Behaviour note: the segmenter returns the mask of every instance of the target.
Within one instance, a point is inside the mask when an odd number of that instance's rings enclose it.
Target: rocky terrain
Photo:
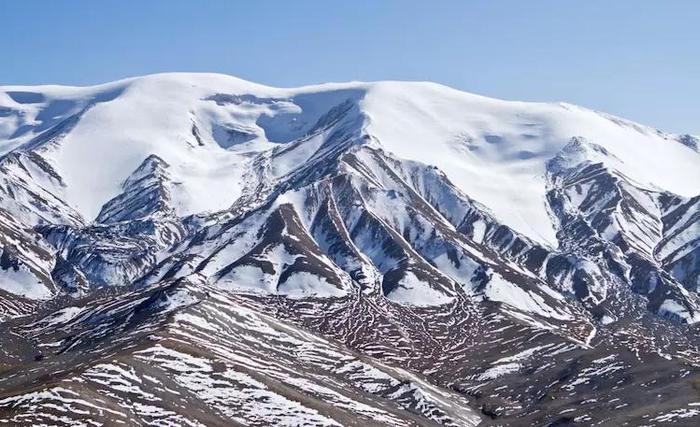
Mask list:
[[[11,425],[365,425],[633,426],[696,425],[700,420],[700,164],[697,136],[669,134],[609,115],[566,104],[523,103],[489,99],[430,83],[389,82],[329,84],[291,89],[271,88],[215,74],[160,74],[82,88],[54,86],[0,88],[0,422]]]

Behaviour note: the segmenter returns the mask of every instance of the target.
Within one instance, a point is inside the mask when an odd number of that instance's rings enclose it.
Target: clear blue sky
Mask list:
[[[408,80],[431,80],[476,93],[508,99],[566,101],[613,113],[670,131],[700,134],[700,1],[589,0],[585,1],[393,1],[387,0],[365,1],[215,1],[64,1],[0,0],[0,84],[53,83],[87,85],[130,76],[167,71],[208,71],[225,73],[279,87],[331,81],[395,79]]]

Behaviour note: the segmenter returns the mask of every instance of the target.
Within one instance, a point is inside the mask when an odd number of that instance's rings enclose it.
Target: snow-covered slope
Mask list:
[[[638,182],[685,196],[696,196],[700,190],[700,157],[697,152],[677,142],[676,137],[647,127],[572,105],[500,101],[469,94],[435,84],[386,82],[373,85],[363,103],[370,118],[368,130],[388,150],[403,158],[409,158],[438,166],[466,193],[488,207],[506,224],[538,241],[556,246],[555,230],[547,214],[545,199],[545,166],[575,135],[605,147],[609,154],[600,160]]]
[[[0,87],[0,136],[2,153],[27,143],[41,144],[47,130],[72,117],[78,118],[61,142],[45,148],[47,157],[65,182],[65,200],[89,222],[95,218],[103,203],[118,194],[121,183],[148,155],[155,154],[173,166],[173,176],[178,185],[175,197],[179,213],[186,214],[225,209],[240,195],[244,170],[250,155],[304,135],[327,110],[348,99],[359,104],[357,113],[364,115],[363,127],[383,148],[402,158],[439,166],[460,189],[489,208],[504,223],[535,240],[556,246],[555,231],[547,214],[545,202],[545,163],[562,149],[571,138],[578,135],[604,147],[611,153],[604,161],[636,181],[684,196],[695,196],[700,190],[700,156],[690,147],[678,142],[676,137],[643,126],[567,104],[544,104],[500,101],[466,93],[431,83],[390,82],[330,84],[291,89],[278,89],[257,85],[227,76],[207,74],[164,74],[126,80],[89,88],[56,87]],[[284,159],[293,165],[305,159],[301,157]]]
[[[201,272],[216,283],[291,296],[336,296],[347,292],[354,273],[381,280],[384,296],[410,304],[442,304],[452,299],[456,282],[502,298],[482,277],[503,277],[501,262],[516,262],[516,270],[585,301],[592,294],[596,305],[606,301],[614,282],[649,296],[652,311],[666,311],[672,306],[684,321],[697,321],[695,233],[697,218],[693,215],[670,227],[672,205],[687,204],[700,190],[700,156],[691,136],[676,136],[572,105],[511,102],[485,98],[430,83],[388,82],[329,84],[291,89],[270,88],[219,74],[162,74],[124,80],[94,87],[5,87],[1,89],[2,206],[26,227],[37,229],[55,250],[50,282],[31,293],[49,296],[57,285],[76,293],[94,287],[127,285],[143,276],[149,284],[168,268],[170,276]],[[598,269],[600,254],[593,240],[578,248],[569,242],[582,225],[594,232],[594,241],[614,246],[604,250],[619,268]],[[601,168],[597,180],[583,180],[589,167]],[[346,240],[342,255],[328,240]],[[333,215],[336,221],[325,225],[323,217]],[[667,304],[660,293],[676,295]],[[187,270],[179,262],[183,256],[189,257]],[[589,277],[584,292],[579,275]]]
[[[605,374],[610,398],[622,399],[636,417],[646,400],[611,387],[632,374],[635,383],[654,379],[638,365],[643,362],[671,371],[697,359],[696,329],[700,323],[699,229],[700,155],[696,137],[670,134],[569,104],[522,103],[490,99],[430,83],[389,82],[328,84],[290,89],[271,88],[216,74],[162,74],[124,80],[94,87],[0,87],[0,319],[0,336],[17,349],[5,352],[10,364],[27,362],[27,350],[40,348],[51,356],[41,369],[53,373],[53,357],[78,354],[81,340],[94,352],[103,333],[171,329],[169,321],[138,323],[151,312],[169,318],[204,299],[236,298],[237,304],[285,319],[393,365],[410,366],[439,385],[476,398],[482,412],[492,418],[528,416],[533,424],[557,421],[554,407],[541,396],[553,392],[570,405],[597,389],[591,381]],[[433,410],[416,387],[389,379],[380,397],[407,420]],[[38,342],[44,323],[69,323],[84,336],[66,347]],[[6,402],[22,417],[23,388],[9,380]],[[437,422],[472,418],[459,404],[452,409],[441,404]],[[529,356],[541,353],[549,362],[536,379],[529,378]],[[312,388],[330,387],[331,378],[280,395],[304,395],[317,405]],[[125,338],[117,350],[136,371],[141,360]],[[198,321],[197,328],[231,328],[215,309],[217,320]],[[600,360],[619,360],[619,369],[597,375]],[[102,305],[124,314],[125,325],[112,324]],[[165,301],[152,300],[184,283],[186,290]],[[578,408],[581,419],[605,420],[584,406]],[[207,334],[200,346],[232,346]],[[75,377],[85,379],[105,366],[98,364]],[[82,304],[94,305],[95,315],[80,316]],[[502,378],[513,378],[512,390],[503,391]],[[576,365],[557,371],[575,353]],[[648,396],[676,391],[654,387]],[[164,370],[180,379],[164,358]],[[491,390],[484,402],[479,387]],[[211,405],[203,393],[199,405]]]

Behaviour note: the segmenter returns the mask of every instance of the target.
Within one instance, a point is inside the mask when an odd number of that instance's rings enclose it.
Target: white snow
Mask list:
[[[482,243],[483,239],[485,235],[486,228],[486,224],[482,221],[480,220],[473,223],[473,240],[477,243]]]
[[[58,324],[67,322],[71,320],[81,313],[84,309],[79,307],[69,306],[57,311],[51,315],[48,319],[49,325]]]
[[[601,319],[601,323],[604,325],[607,325],[612,323],[616,320],[612,317],[608,315],[604,315]]]
[[[283,283],[278,283],[280,274],[265,274],[261,268],[253,265],[240,265],[231,271],[224,279],[219,281],[217,287],[224,289],[232,288],[241,291],[267,295],[272,294],[284,295],[290,298],[323,297],[340,297],[346,295],[346,291],[328,283],[326,279],[304,271],[296,272],[290,275]]]
[[[538,241],[556,246],[555,233],[545,208],[545,164],[575,136],[582,136],[608,150],[612,155],[605,160],[636,181],[656,186],[686,196],[694,196],[700,192],[700,156],[695,152],[652,129],[610,116],[567,104],[550,104],[501,101],[458,91],[438,84],[424,83],[382,82],[371,86],[363,101],[363,107],[370,119],[367,131],[378,139],[380,145],[401,157],[435,165],[442,169],[455,184],[473,198],[489,207],[497,217],[517,230]],[[662,155],[664,162],[657,161]]]
[[[466,285],[470,285],[475,272],[476,272],[479,265],[471,259],[466,257],[460,257],[459,261],[460,265],[457,268],[448,255],[444,253],[432,259],[432,260],[439,271],[445,274],[457,282]]]
[[[435,306],[448,303],[454,299],[448,295],[433,288],[430,284],[420,280],[409,270],[399,282],[398,286],[390,292],[386,297],[392,301],[421,307],[430,306]]]
[[[25,268],[21,267],[16,270],[12,267],[5,270],[0,269],[0,289],[17,295],[21,295],[33,299],[45,299],[50,297],[53,293],[41,282],[40,282],[34,274]]]
[[[252,265],[240,265],[232,270],[227,276],[225,280],[220,280],[217,287],[225,289],[231,287],[237,289],[267,294],[274,293],[274,285],[271,280],[266,279],[267,276],[260,267]]]
[[[482,381],[495,379],[501,376],[516,372],[522,367],[519,363],[507,363],[505,364],[497,365],[489,368],[479,375],[477,379]]]
[[[182,307],[191,305],[195,304],[200,301],[198,298],[185,288],[180,288],[171,294],[167,295],[165,299],[160,302],[159,306],[162,310],[163,313],[167,313]]]
[[[243,185],[242,178],[253,152],[263,151],[275,146],[272,140],[285,142],[302,135],[324,113],[338,102],[338,92],[320,93],[313,101],[305,99],[304,93],[331,92],[335,85],[329,85],[291,90],[270,88],[224,75],[171,73],[140,77],[87,88],[52,86],[25,87],[21,86],[0,87],[0,106],[14,110],[19,114],[0,118],[0,155],[28,141],[50,127],[90,106],[83,114],[78,123],[57,146],[49,148],[44,154],[64,179],[66,200],[88,220],[94,219],[104,203],[119,193],[122,182],[151,154],[157,155],[171,165],[170,172],[177,184],[173,195],[180,215],[225,209],[240,196]],[[222,127],[253,130],[253,140],[229,147],[219,140]],[[39,102],[19,104],[6,93],[27,92],[38,94]],[[243,96],[232,100],[215,101],[217,96],[250,95],[255,95],[250,99]],[[195,123],[202,141],[201,146],[192,132]],[[21,126],[28,127],[30,131],[14,135]],[[297,105],[288,100],[295,97],[301,98]]]
[[[695,313],[691,312],[686,308],[678,302],[673,300],[668,299],[663,301],[663,302],[658,310],[659,314],[669,314],[677,317],[683,320],[689,324],[700,322],[700,318]]]
[[[289,276],[284,282],[279,285],[279,294],[287,296],[291,298],[303,298],[311,296],[320,297],[339,297],[344,296],[346,292],[327,282],[325,278],[313,274],[308,272],[300,271],[302,272],[296,272]]]
[[[518,286],[506,280],[498,274],[494,273],[484,290],[484,294],[489,300],[504,303],[525,312],[535,314],[560,320],[570,320],[571,316],[558,310],[547,304],[545,300],[541,296],[525,290]],[[556,292],[551,289],[551,293]]]
[[[176,204],[180,214],[219,210],[228,207],[241,194],[252,153],[261,152],[302,137],[325,112],[344,101],[352,98],[365,118],[364,131],[374,137],[373,141],[400,157],[438,166],[466,193],[489,208],[504,223],[538,241],[556,246],[555,232],[545,208],[545,164],[576,135],[605,148],[611,155],[602,159],[636,181],[687,196],[700,194],[700,155],[677,141],[670,135],[611,116],[566,104],[512,102],[486,98],[430,83],[391,82],[328,84],[290,89],[266,87],[224,75],[173,73],[140,77],[87,88],[52,86],[0,86],[0,106],[10,112],[0,118],[0,152],[5,152],[24,143],[64,119],[92,105],[64,139],[44,153],[65,181],[65,198],[88,220],[93,219],[106,201],[120,192],[120,184],[151,153],[171,164]],[[275,161],[272,174],[279,176],[307,159],[319,141],[313,138]],[[227,129],[245,134],[244,142],[227,141]],[[192,134],[196,123],[202,146]]]

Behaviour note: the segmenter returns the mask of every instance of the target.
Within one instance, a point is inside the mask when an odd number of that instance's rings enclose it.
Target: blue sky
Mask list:
[[[570,102],[605,111],[670,131],[700,133],[700,1],[589,0],[584,2],[566,1],[361,1],[188,1],[8,1],[0,1],[0,39],[3,47],[0,65],[0,84],[57,83],[79,85],[93,84],[130,76],[167,71],[209,71],[226,73],[257,82],[278,86],[291,86],[330,81],[398,79],[435,81],[475,93],[508,99]]]

